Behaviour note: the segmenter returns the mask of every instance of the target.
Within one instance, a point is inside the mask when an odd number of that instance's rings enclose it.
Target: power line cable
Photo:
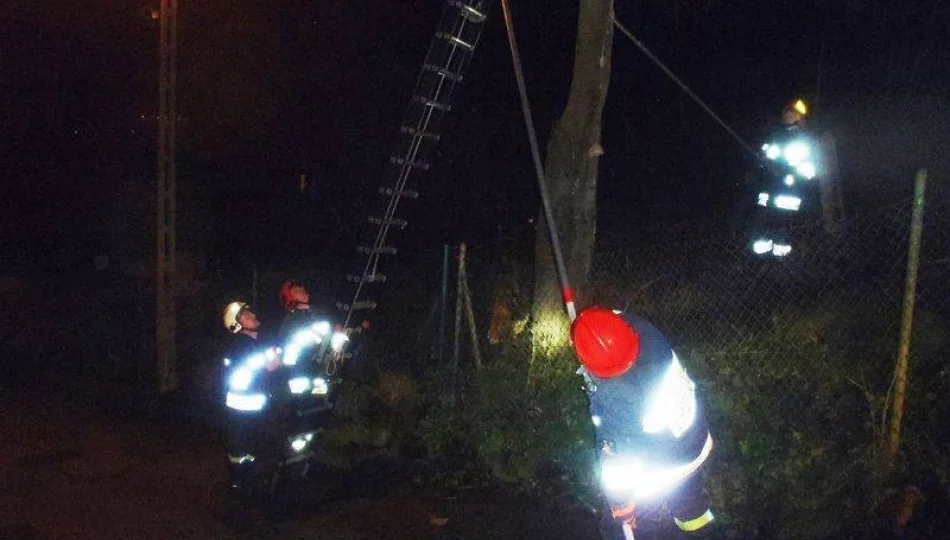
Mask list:
[[[655,64],[689,96],[699,105],[748,152],[758,160],[761,159],[761,155],[721,118],[698,96],[638,39],[634,35],[634,34],[612,16],[612,20],[616,28],[619,30],[629,39]]]

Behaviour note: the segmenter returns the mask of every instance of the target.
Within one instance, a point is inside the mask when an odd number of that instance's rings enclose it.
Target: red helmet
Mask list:
[[[581,312],[571,326],[571,338],[578,357],[587,370],[594,375],[601,378],[609,378],[621,375],[635,364],[639,350],[639,338],[637,333],[623,318],[606,308],[592,307]]]
[[[303,287],[300,283],[291,280],[287,280],[282,285],[279,291],[279,298],[281,306],[286,310],[289,311],[297,307],[298,301],[292,291],[293,287]]]

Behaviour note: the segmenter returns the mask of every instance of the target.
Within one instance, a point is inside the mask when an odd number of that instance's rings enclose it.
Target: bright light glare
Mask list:
[[[603,488],[608,494],[615,495],[629,495],[637,479],[642,478],[643,462],[638,459],[625,459],[617,457],[606,458],[601,467],[601,480]]]
[[[313,331],[320,335],[325,335],[330,333],[331,329],[330,323],[326,321],[319,321],[314,323],[311,327]]]
[[[801,175],[810,180],[814,178],[817,174],[816,166],[811,161],[807,161],[799,165],[796,169]]]
[[[617,497],[630,498],[637,502],[642,502],[673,487],[685,477],[683,467],[647,468],[642,461],[637,459],[625,460],[621,458],[605,461],[602,468],[601,477],[603,488],[609,494]]]
[[[326,395],[328,392],[328,384],[326,380],[318,377],[313,379],[312,384],[312,394],[319,395]]]
[[[230,408],[243,411],[260,411],[264,406],[266,402],[266,397],[262,394],[258,393],[252,394],[247,394],[228,392],[226,398],[226,405]]]
[[[310,379],[306,377],[296,377],[289,380],[288,383],[290,390],[292,394],[301,394],[307,391],[310,387]]]
[[[643,431],[647,433],[658,433],[668,428],[676,438],[680,438],[692,424],[696,413],[695,385],[679,362],[674,353],[671,362],[658,388],[652,397],[646,414],[642,420]]]
[[[633,457],[622,457],[618,456],[607,458],[603,461],[601,469],[601,481],[605,492],[614,497],[631,499],[638,503],[664,492],[675,486],[697,470],[708,457],[713,447],[712,437],[709,434],[699,455],[691,462],[676,466],[648,466],[640,459]]]
[[[253,380],[254,373],[251,369],[242,366],[242,367],[236,369],[229,379],[229,387],[233,390],[240,392],[246,391]]]
[[[282,357],[282,362],[284,365],[291,366],[296,365],[301,351],[301,347],[294,343],[291,343],[287,348],[284,353]]]
[[[756,240],[753,245],[753,251],[757,254],[762,254],[770,252],[773,248],[773,244],[772,240]]]
[[[792,251],[792,247],[790,245],[776,244],[772,250],[773,255],[779,257],[786,256]]]
[[[340,352],[343,348],[343,347],[349,340],[348,336],[342,332],[335,332],[331,338],[331,348],[336,352]]]
[[[763,192],[758,194],[758,198],[757,205],[765,207],[769,204],[768,203],[770,197],[768,193]]]
[[[246,365],[252,370],[256,370],[261,368],[265,366],[266,362],[266,357],[264,353],[258,353],[250,356],[246,362]]]
[[[780,145],[765,145],[763,148],[768,159],[773,160],[777,159],[782,153]]]
[[[785,149],[783,153],[786,162],[790,165],[794,167],[804,162],[809,158],[810,150],[806,142],[798,141],[789,144]]]
[[[600,427],[602,423],[602,420],[600,416],[596,415],[592,416],[592,422],[595,427]]]
[[[291,442],[291,446],[293,450],[297,452],[301,452],[305,448],[307,444],[307,440],[303,438],[296,438]]]
[[[798,211],[802,202],[800,198],[792,195],[779,195],[775,197],[774,203],[777,208],[785,210]]]
[[[795,181],[795,179],[794,175],[789,174],[785,176],[783,181],[785,185],[790,187],[794,185]]]

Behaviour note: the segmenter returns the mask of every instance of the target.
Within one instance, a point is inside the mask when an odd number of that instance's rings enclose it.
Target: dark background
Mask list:
[[[249,298],[256,269],[264,311],[275,308],[272,292],[286,276],[308,280],[319,303],[329,305],[352,298],[345,274],[358,272],[363,264],[355,249],[370,231],[365,218],[379,214],[383,203],[378,193],[401,119],[442,9],[438,0],[212,1],[179,2],[178,247],[183,293],[180,331],[197,339],[214,334],[219,307],[234,296]],[[158,63],[158,1],[6,1],[0,9],[0,109],[1,241],[10,334],[39,325],[37,298],[59,298],[69,331],[80,334],[93,322],[133,341],[148,342],[154,260],[155,155]],[[802,96],[812,104],[811,128],[838,139],[846,208],[910,195],[913,170],[924,164],[935,179],[946,175],[950,127],[946,88],[950,80],[950,53],[946,44],[950,8],[938,1],[758,2],[620,0],[615,14],[755,149],[791,97]],[[598,233],[601,248],[634,248],[647,237],[666,230],[719,231],[740,226],[747,203],[741,181],[754,159],[621,34],[615,33],[611,86],[604,116]],[[383,274],[412,273],[425,303],[437,292],[442,244],[464,242],[489,254],[503,238],[529,235],[538,209],[538,195],[499,5],[495,3],[464,82],[458,86],[429,170],[412,178],[421,198],[404,202],[396,215],[409,221],[408,229],[391,235],[400,255],[383,260]],[[532,0],[513,3],[514,18],[542,150],[569,89],[577,11],[575,3]],[[118,296],[113,306],[91,305],[87,298],[65,300],[79,286],[91,297]],[[116,320],[128,321],[135,309],[135,330],[117,329]],[[380,301],[402,293],[384,287]],[[299,190],[300,174],[308,175],[307,189]]]
[[[182,249],[197,248],[225,260],[236,257],[272,260],[313,250],[334,261],[350,254],[363,220],[381,204],[375,193],[397,127],[440,12],[439,1],[226,1],[180,2],[179,177]],[[151,226],[124,221],[150,211],[157,104],[157,2],[81,1],[6,2],[2,10],[2,96],[3,252],[8,264],[26,271],[67,272],[88,269],[97,253],[121,257],[127,229]],[[814,104],[815,124],[838,135],[850,179],[877,173],[901,182],[918,163],[940,168],[935,150],[946,140],[946,109],[948,8],[937,2],[616,2],[617,16],[755,148],[787,99],[800,94]],[[632,234],[648,226],[695,220],[718,226],[733,207],[737,182],[751,161],[738,145],[618,32],[609,100],[605,115],[600,227],[605,233]],[[459,89],[433,169],[417,182],[423,196],[400,211],[411,223],[404,244],[432,246],[444,240],[482,242],[536,215],[537,197],[499,6],[495,6],[465,83]],[[516,2],[514,14],[542,146],[567,93],[576,17],[574,2]],[[296,175],[307,174],[312,184],[305,198],[296,193]],[[868,151],[876,143],[895,149],[897,155]]]

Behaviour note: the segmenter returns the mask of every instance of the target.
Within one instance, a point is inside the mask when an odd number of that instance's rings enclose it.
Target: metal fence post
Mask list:
[[[438,327],[438,346],[437,357],[441,366],[444,359],[445,350],[446,332],[447,298],[448,293],[449,265],[450,256],[449,247],[446,243],[443,247],[442,273]]]
[[[472,303],[471,292],[469,288],[467,276],[464,267],[460,268],[461,275],[460,280],[462,284],[462,291],[464,295],[465,307],[469,329],[470,336],[476,369],[482,369],[482,361],[478,341],[478,337]]]

